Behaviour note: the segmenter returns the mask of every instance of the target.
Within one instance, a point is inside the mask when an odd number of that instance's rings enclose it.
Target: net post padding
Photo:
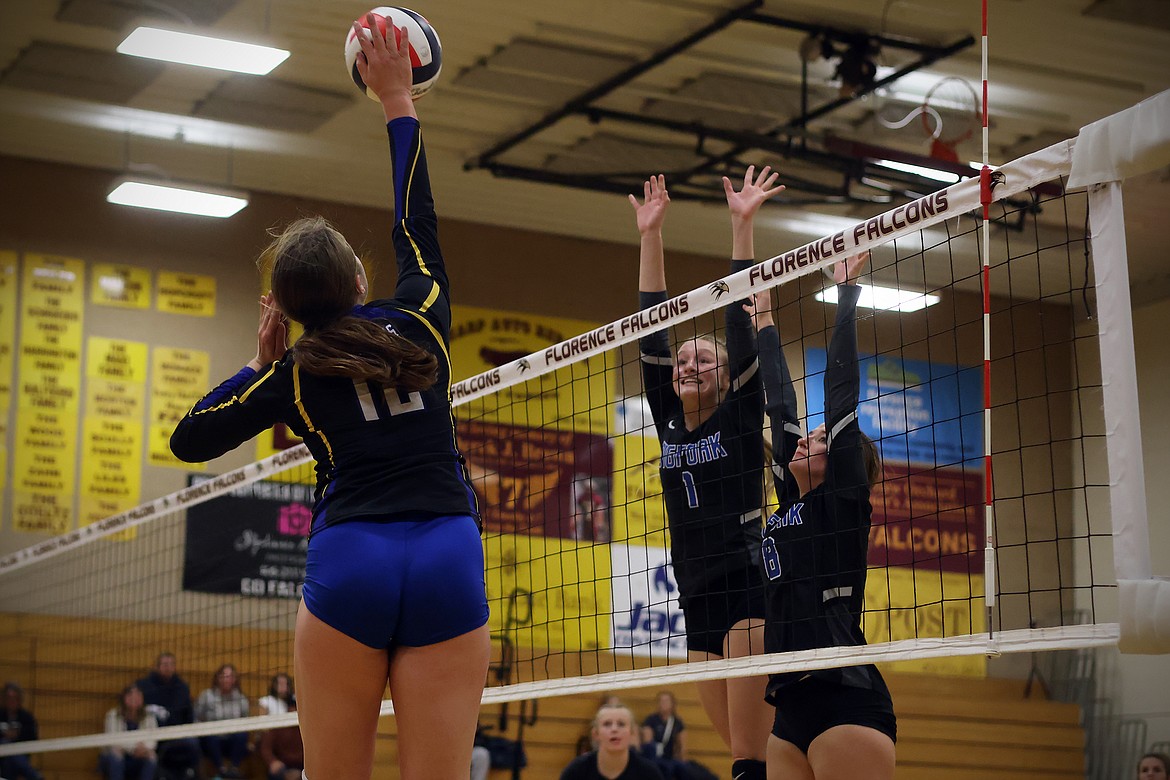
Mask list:
[[[1121,180],[1155,170],[1170,163],[1170,91],[1165,91],[1131,108],[1083,127],[1074,148],[1069,187],[1088,187],[1092,252],[1098,312],[1104,415],[1106,425],[1115,572],[1118,580],[1119,648],[1122,652],[1151,654],[1170,653],[1170,582],[1152,577],[1131,306]]]

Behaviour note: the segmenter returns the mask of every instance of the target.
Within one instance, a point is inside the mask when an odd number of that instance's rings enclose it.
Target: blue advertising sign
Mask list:
[[[982,378],[980,368],[913,360],[903,360],[889,356],[860,356],[861,377],[859,419],[860,428],[878,444],[883,459],[928,466],[980,468],[983,454],[982,399]],[[811,348],[806,350],[805,388],[808,416],[807,431],[823,423],[826,349]]]

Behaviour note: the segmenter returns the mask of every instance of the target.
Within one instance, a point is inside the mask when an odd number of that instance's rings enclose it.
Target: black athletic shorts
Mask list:
[[[682,600],[682,608],[685,618],[688,651],[706,652],[719,657],[724,656],[724,639],[733,625],[748,618],[765,619],[765,591],[762,576],[757,569],[745,569],[731,572],[705,584],[704,591],[693,595],[686,595]]]
[[[831,728],[843,725],[857,725],[872,728],[888,736],[896,743],[896,720],[889,691],[881,677],[875,674],[873,678],[877,687],[868,689],[823,680],[811,676],[783,687],[775,692],[776,712],[772,734],[778,738],[791,743],[806,754],[814,739]]]

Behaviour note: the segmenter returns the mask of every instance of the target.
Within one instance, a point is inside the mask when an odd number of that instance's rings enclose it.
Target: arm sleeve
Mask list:
[[[741,430],[759,430],[762,423],[763,407],[760,391],[759,366],[759,350],[751,316],[743,308],[748,300],[733,301],[725,310],[725,329],[730,381],[729,395],[737,401],[736,410],[740,418]],[[731,260],[732,274],[754,265],[754,260]]]
[[[170,439],[171,452],[179,459],[186,462],[202,462],[219,456],[237,447],[280,420],[280,410],[285,404],[284,394],[273,377],[280,363],[276,363],[258,374],[247,367],[220,385],[198,402],[178,424]]]
[[[800,438],[804,435],[797,412],[796,395],[776,326],[771,326],[759,331],[760,368],[766,400],[766,411],[770,422],[773,446],[773,461],[771,465],[778,500],[782,503],[799,499],[799,490],[788,468]]]
[[[856,306],[861,288],[855,285],[838,285],[839,300],[834,328],[828,351],[824,393],[826,398],[825,421],[827,435],[828,457],[826,480],[838,490],[868,486],[857,414],[860,390],[859,362],[856,329]]]
[[[673,388],[673,360],[670,349],[669,338],[666,328],[641,338],[639,342],[644,389],[656,427],[661,437],[666,422],[680,411],[681,404]],[[667,291],[647,292],[639,292],[640,308],[644,310],[665,302],[667,298]]]
[[[431,189],[426,156],[421,137],[418,120],[413,117],[400,117],[388,123],[394,190],[395,220],[393,235],[398,273],[395,297],[397,303],[414,309],[428,318],[439,330],[445,342],[449,337],[451,319],[449,297],[449,283],[438,239],[437,220]]]

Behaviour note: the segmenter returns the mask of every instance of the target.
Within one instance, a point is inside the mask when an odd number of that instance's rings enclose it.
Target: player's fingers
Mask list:
[[[372,49],[376,51],[386,49],[386,42],[380,27],[378,26],[376,17],[372,11],[366,14],[366,19],[370,35],[370,41]],[[388,19],[385,24],[389,25]]]
[[[405,27],[393,27],[396,31],[398,53],[405,58],[409,57],[409,30]]]

